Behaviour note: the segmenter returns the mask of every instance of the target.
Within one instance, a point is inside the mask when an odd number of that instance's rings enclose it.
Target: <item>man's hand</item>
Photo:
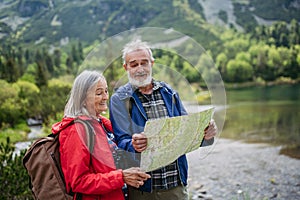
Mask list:
[[[209,124],[204,131],[204,139],[207,140],[212,139],[215,135],[216,137],[216,135],[218,131],[215,121],[212,119]]]
[[[147,147],[147,139],[146,135],[142,134],[144,133],[142,132],[143,133],[133,134],[132,139],[132,144],[134,148],[137,152],[141,152],[145,150]]]

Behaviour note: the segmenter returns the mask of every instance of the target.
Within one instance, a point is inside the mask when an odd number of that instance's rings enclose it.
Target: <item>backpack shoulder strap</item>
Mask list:
[[[81,123],[85,128],[88,139],[88,143],[87,145],[89,149],[89,152],[92,153],[94,148],[94,137],[95,133],[94,129],[88,120],[83,120],[79,118],[76,118],[74,121],[74,123]]]

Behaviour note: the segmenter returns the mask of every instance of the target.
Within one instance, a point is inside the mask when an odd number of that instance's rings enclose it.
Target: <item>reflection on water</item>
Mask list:
[[[276,144],[281,144],[291,146],[300,146],[300,125],[299,121],[300,117],[300,84],[295,85],[284,85],[264,87],[256,87],[232,90],[226,90],[228,106],[226,113],[226,119],[223,131],[221,135],[223,137],[239,139],[243,139],[254,142],[268,142]]]
[[[243,88],[231,90],[226,90],[228,104],[232,104],[242,102],[251,102],[260,101],[264,102],[271,101],[291,101],[297,103],[298,100],[299,102],[300,96],[300,84],[297,84],[293,85],[288,85],[266,86],[262,86]]]
[[[295,141],[299,140],[299,122],[296,120],[300,118],[299,111],[294,110],[296,109],[293,104],[287,103],[278,104],[278,103],[273,104],[272,102],[264,103],[257,103],[253,103],[241,104],[233,106],[228,107],[227,112],[225,124],[223,132],[224,136],[226,136],[238,138],[251,140],[252,139],[257,140],[278,142],[282,142],[291,140]]]

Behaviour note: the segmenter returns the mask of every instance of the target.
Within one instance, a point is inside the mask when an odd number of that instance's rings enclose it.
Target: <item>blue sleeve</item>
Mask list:
[[[179,111],[180,111],[180,115],[187,115],[188,114],[185,108],[184,107],[184,106],[177,92],[176,94],[176,99],[177,97],[176,105]]]
[[[131,140],[132,140],[131,125],[131,120],[129,116],[129,110],[128,112],[125,104],[125,100],[121,101],[117,95],[112,95],[110,101],[109,108],[110,114],[110,118],[115,136],[116,141],[119,147],[123,149],[128,151],[135,152],[134,148],[133,148]]]

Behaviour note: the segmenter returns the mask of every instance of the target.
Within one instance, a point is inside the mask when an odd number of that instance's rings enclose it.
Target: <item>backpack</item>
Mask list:
[[[64,180],[64,176],[61,167],[60,163],[59,142],[59,133],[55,134],[51,134],[47,137],[41,138],[35,141],[26,152],[23,158],[23,164],[28,173],[29,177],[29,186],[35,199],[40,199],[45,200],[49,199],[62,200],[69,200],[73,199],[74,194],[73,192],[67,193]],[[93,129],[89,123],[89,122],[79,119],[75,119],[70,125],[75,123],[79,123],[83,124],[88,135],[88,146],[91,153],[94,146],[94,136]],[[77,194],[76,197],[77,199],[81,197],[81,194]]]

